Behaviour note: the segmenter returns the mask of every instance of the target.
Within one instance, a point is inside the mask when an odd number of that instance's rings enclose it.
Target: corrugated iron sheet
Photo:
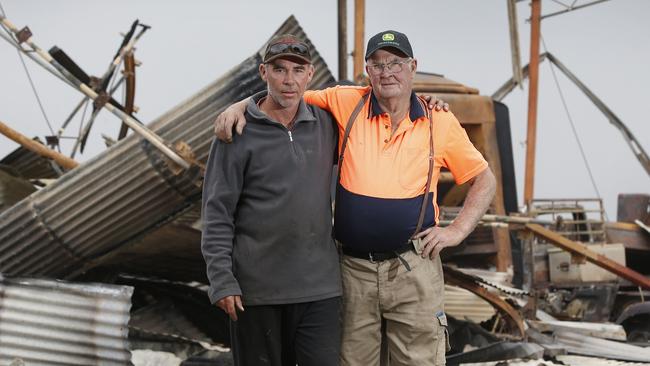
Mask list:
[[[480,323],[489,319],[495,315],[496,311],[490,304],[471,292],[467,290],[449,285],[445,285],[445,289],[444,304],[446,313],[458,319],[469,320],[475,323]]]
[[[0,165],[5,165],[11,167],[21,176],[27,179],[57,178],[59,175],[54,169],[51,161],[21,146],[0,160]],[[41,141],[37,138],[33,139],[40,143]]]
[[[563,355],[559,355],[557,358],[557,363],[551,361],[538,359],[536,360],[510,360],[507,362],[507,366],[575,366],[647,366],[647,363],[632,363],[599,358],[579,356]],[[465,363],[461,366],[497,366],[504,365],[504,361],[495,361],[493,362],[471,363]]]
[[[5,171],[5,167],[0,166],[0,212],[12,206],[21,200],[33,193],[36,189],[31,183],[23,178],[14,175],[9,172]]]
[[[561,346],[567,349],[569,353],[578,355],[593,356],[625,361],[650,363],[650,349],[629,344],[602,339],[571,332],[559,331],[554,333],[554,340]]]
[[[171,220],[199,202],[201,195],[200,183],[201,177],[198,169],[177,174],[168,165],[166,160],[156,149],[136,135],[131,135],[81,166],[67,173],[56,181],[0,214],[0,272],[21,275],[44,275],[60,277],[69,276],[98,263],[97,259],[117,249],[140,239],[147,233]],[[182,141],[189,145],[199,161],[206,161],[213,136],[212,124],[217,115],[227,106],[266,87],[258,75],[258,66],[262,58],[258,52],[222,77],[149,124],[150,129],[172,144]],[[319,52],[313,52],[316,71],[311,87],[317,87],[334,80]],[[293,15],[278,29],[277,34],[290,32],[309,41]]]
[[[28,279],[9,279],[0,277],[0,364],[6,365],[15,360],[21,360],[27,365],[126,365],[130,363],[130,353],[128,349],[128,323],[133,287],[98,284],[82,284],[48,280]]]

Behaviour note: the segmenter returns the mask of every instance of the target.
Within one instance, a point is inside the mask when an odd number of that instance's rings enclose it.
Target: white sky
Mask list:
[[[125,32],[135,18],[153,27],[139,42],[135,56],[144,64],[137,71],[136,105],[140,107],[138,117],[146,123],[165,112],[256,52],[290,14],[294,14],[332,71],[337,76],[337,1],[206,1],[166,1],[0,0],[8,18],[18,26],[28,25],[34,34],[33,40],[46,50],[55,45],[63,49],[87,72],[99,76],[105,71],[121,40],[118,32]],[[646,150],[650,151],[650,126],[645,109],[649,97],[650,75],[650,0],[612,0],[601,4],[543,20],[542,34],[550,51],[570,69],[624,121]],[[491,95],[511,74],[506,1],[438,0],[402,1],[366,0],[366,37],[387,29],[395,29],[409,35],[421,71],[435,72],[480,90],[482,94]],[[556,70],[564,94],[610,218],[616,218],[617,193],[650,193],[650,179],[631,152],[621,135],[576,87]],[[539,198],[596,197],[580,155],[547,62],[541,64],[535,194]],[[50,134],[15,50],[0,39],[0,120],[30,137]],[[43,101],[46,112],[56,131],[81,98],[80,94],[54,77],[26,58],[26,62]],[[527,100],[528,90],[514,90],[504,101],[510,109],[519,201],[523,195]],[[93,128],[86,152],[76,159],[85,160],[103,150],[102,132],[115,138],[121,122],[107,112],[102,112]],[[529,1],[517,4],[523,65],[528,62],[529,26],[525,21],[530,15]],[[0,135],[0,157],[19,146]],[[348,0],[349,40],[347,49],[352,50],[353,0]],[[541,7],[544,14],[562,9],[556,2],[544,0]],[[74,135],[79,124],[76,119],[65,135]],[[64,144],[64,152],[68,153],[72,147]]]

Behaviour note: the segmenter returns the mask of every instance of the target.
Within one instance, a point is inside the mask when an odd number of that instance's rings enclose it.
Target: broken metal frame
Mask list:
[[[549,51],[539,55],[540,64],[544,59],[548,59],[554,65],[588,97],[592,102],[622,134],[633,153],[648,175],[650,175],[650,158],[639,142],[631,131],[609,108],[605,103],[601,100],[580,80],[563,64],[553,55]],[[493,100],[500,101],[504,98],[515,88],[516,83],[513,77],[502,85],[496,92],[491,95]],[[524,78],[528,77],[529,71],[529,64],[522,69]]]
[[[541,15],[540,20],[563,14],[577,10],[594,5],[604,2],[609,0],[596,0],[589,3],[584,4],[576,6],[574,6],[576,1],[575,0],[573,5],[568,6],[564,4],[560,3],[561,5],[565,6],[565,9],[560,11],[553,12],[548,14]],[[525,21],[530,22],[530,18]]]
[[[602,255],[591,250],[589,246],[569,239],[556,232],[542,226],[551,223],[550,221],[545,221],[532,218],[491,215],[484,215],[481,219],[479,223],[488,224],[496,222],[512,225],[511,230],[519,230],[536,236],[545,240],[550,244],[554,245],[568,251],[580,261],[586,260],[643,288],[650,289],[650,278],[643,275]]]
[[[71,152],[71,157],[75,156],[77,149],[82,153],[91,127],[92,127],[94,121],[102,109],[98,108],[93,111],[88,121],[85,125],[80,133],[77,137],[74,145]],[[109,96],[112,96],[115,92],[121,85],[124,81],[124,78],[122,76],[117,82],[111,89],[108,93]],[[88,99],[86,98],[78,105],[83,105],[81,104]],[[70,116],[71,118],[78,109]],[[64,127],[59,131],[62,132]],[[59,134],[58,138],[62,138]]]
[[[105,103],[117,88],[117,86],[107,94],[103,89],[103,86],[107,83],[109,78],[113,75],[116,68],[121,64],[123,59],[125,59],[127,54],[131,54],[130,58],[133,63],[132,54],[135,44],[149,28],[151,27],[140,23],[136,20],[133,27],[138,26],[142,27],[136,36],[129,39],[126,45],[122,46],[108,68],[98,81],[97,80],[96,88],[100,95],[101,103]],[[96,101],[95,108],[79,139],[81,140],[78,144],[82,153],[84,150],[88,135],[96,117],[101,110],[101,106]],[[125,110],[126,115],[130,115],[131,113]],[[133,70],[130,71],[134,73],[134,65],[132,62]]]
[[[20,42],[25,43],[46,63],[52,66],[60,74],[60,78],[64,79],[68,83],[94,101],[98,101],[101,97],[97,92],[74,76],[62,66],[48,53],[35,44],[32,40],[31,32],[26,28],[20,31],[5,17],[0,17],[0,23],[9,30],[16,35]],[[192,166],[175,151],[167,145],[165,141],[146,127],[139,123],[132,117],[115,107],[109,103],[101,103],[103,108],[105,108],[118,117],[132,129],[158,149],[172,161],[184,169],[188,169]],[[33,58],[37,58],[19,45],[15,45],[15,42],[10,41],[17,49]],[[18,36],[21,34],[26,34],[26,36]],[[42,67],[43,63],[37,62]],[[49,67],[45,68],[52,71]],[[6,39],[6,35],[2,36]]]
[[[616,262],[601,254],[594,252],[585,245],[568,239],[553,231],[543,227],[538,224],[529,223],[525,225],[525,228],[536,236],[571,253],[573,257],[582,261],[586,260],[637,285],[646,289],[650,289],[650,279],[639,273],[623,265]]]
[[[475,294],[492,305],[499,313],[504,315],[503,319],[510,325],[512,329],[518,331],[521,338],[525,338],[525,329],[524,320],[520,313],[514,307],[497,295],[490,292],[478,284],[473,277],[446,265],[443,265],[443,270],[445,277],[445,281],[450,284],[467,290]]]

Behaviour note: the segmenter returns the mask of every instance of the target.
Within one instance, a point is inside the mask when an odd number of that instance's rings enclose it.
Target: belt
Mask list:
[[[409,243],[398,247],[392,251],[381,252],[367,251],[360,251],[352,249],[342,245],[342,251],[345,255],[361,259],[365,259],[371,261],[371,262],[382,261],[390,259],[398,258],[400,254],[401,254],[409,250],[414,250],[413,244]]]

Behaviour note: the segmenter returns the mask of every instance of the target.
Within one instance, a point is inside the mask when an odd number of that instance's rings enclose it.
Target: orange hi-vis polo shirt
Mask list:
[[[337,198],[335,214],[335,236],[344,246],[357,251],[390,252],[406,244],[416,229],[428,175],[429,153],[429,122],[423,107],[413,92],[409,113],[392,135],[390,115],[382,111],[375,96],[371,94],[357,118],[350,132],[341,171],[340,184],[337,188]],[[438,212],[436,201],[437,182],[442,166],[449,169],[457,184],[465,183],[487,168],[487,162],[470,141],[465,131],[452,113],[433,111],[431,115],[434,133],[434,168],[431,186],[432,198],[431,205],[427,207],[423,228],[433,226],[437,220]],[[371,87],[339,86],[323,90],[305,92],[304,97],[306,102],[330,111],[337,121],[339,129],[339,152],[348,120],[362,96],[371,91]]]

